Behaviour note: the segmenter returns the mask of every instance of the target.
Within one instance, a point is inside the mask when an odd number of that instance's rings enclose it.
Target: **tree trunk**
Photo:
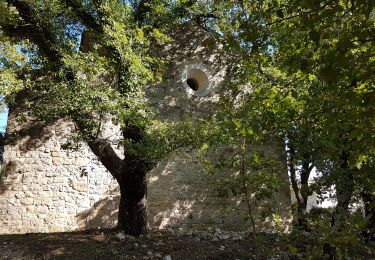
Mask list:
[[[349,209],[350,201],[352,197],[354,187],[353,176],[351,170],[349,169],[348,158],[348,153],[343,152],[340,157],[341,160],[340,165],[341,170],[340,175],[338,175],[335,183],[336,187],[336,191],[337,205],[334,213],[332,218],[331,229],[333,233],[340,233],[344,230],[348,223],[347,222],[349,218]]]
[[[349,218],[349,210],[348,210],[353,190],[352,189],[352,188],[347,187],[347,189],[337,188],[338,185],[336,185],[336,189],[337,205],[335,211],[333,215],[331,226],[333,232],[339,233],[342,232],[348,223],[347,222]]]
[[[295,157],[295,151],[293,147],[290,147],[289,152],[288,165],[290,173],[290,177],[293,190],[296,197],[297,203],[297,222],[298,226],[305,230],[309,230],[308,220],[306,215],[307,201],[309,192],[308,187],[308,180],[311,170],[311,166],[310,168],[307,160],[304,160],[302,164],[301,177],[301,187],[299,187],[298,182],[296,175],[297,173]]]
[[[302,198],[299,212],[298,212],[301,217],[299,220],[299,225],[305,229],[305,230],[309,230],[310,228],[308,224],[308,220],[306,215],[307,213],[307,205],[308,197],[310,193],[308,180],[313,167],[312,163],[310,166],[310,163],[308,159],[303,159],[302,162],[301,175],[300,177],[301,179],[300,194]]]
[[[143,234],[147,232],[147,194],[146,171],[141,167],[124,169],[121,175],[118,179],[118,181],[120,188],[120,201],[118,217],[118,228],[122,230],[127,234],[135,236]]]
[[[251,233],[254,234],[256,233],[256,226],[253,212],[251,200],[251,197],[249,193],[249,190],[246,183],[246,167],[245,163],[246,149],[246,138],[243,138],[242,148],[241,161],[241,168],[240,173],[242,177],[242,187],[248,209],[248,214],[249,216],[252,229]]]
[[[363,191],[361,194],[362,200],[364,204],[365,214],[365,216],[367,220],[366,228],[368,229],[367,231],[371,234],[375,234],[375,198],[374,194],[368,191]]]

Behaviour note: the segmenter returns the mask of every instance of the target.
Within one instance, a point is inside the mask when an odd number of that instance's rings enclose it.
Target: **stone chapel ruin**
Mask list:
[[[4,162],[0,184],[0,234],[12,233],[55,232],[116,227],[119,192],[116,182],[83,142],[77,151],[62,149],[75,127],[70,121],[61,119],[50,125],[38,129],[30,128],[25,136],[16,142],[5,146]],[[176,120],[186,117],[197,118],[210,116],[218,107],[218,103],[226,82],[231,81],[231,61],[218,45],[212,48],[209,36],[198,28],[191,28],[190,32],[182,30],[171,44],[162,51],[169,63],[164,79],[160,84],[147,87],[147,97],[154,106],[158,108],[161,117]],[[213,176],[205,176],[201,166],[188,162],[176,155],[172,155],[159,163],[148,175],[148,214],[150,228],[187,227],[199,228],[209,225],[226,229],[239,230],[246,230],[250,223],[245,219],[246,211],[245,206],[230,198],[225,200],[230,210],[222,208],[223,201],[216,194],[215,185],[216,179],[228,173],[224,172]],[[282,141],[269,141],[260,148],[266,155],[281,163],[285,167],[278,173],[284,185],[269,201],[283,221],[288,222],[290,218],[290,194],[284,149]],[[22,127],[14,119],[18,111],[11,111],[7,131],[10,133]],[[112,141],[113,147],[118,147],[115,126],[108,126],[105,132]]]

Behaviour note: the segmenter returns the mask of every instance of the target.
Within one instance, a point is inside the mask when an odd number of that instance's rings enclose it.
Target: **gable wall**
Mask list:
[[[61,120],[42,129],[37,128],[29,131],[28,135],[16,143],[5,147],[3,172],[0,182],[0,233],[55,232],[94,228],[114,227],[116,223],[119,194],[116,182],[98,161],[85,144],[75,151],[61,149],[63,145],[70,139],[69,133],[74,132],[74,125],[67,120]],[[216,180],[229,173],[224,172],[214,176],[205,176],[200,166],[185,162],[184,158],[175,155],[165,159],[153,170],[148,175],[149,190],[148,197],[150,227],[159,228],[188,226],[200,228],[210,224],[228,229],[241,230],[245,229],[250,225],[245,219],[246,207],[234,199],[218,199],[215,189]],[[195,118],[208,117],[217,109],[223,81],[228,80],[227,72],[230,67],[217,45],[215,51],[206,45],[207,36],[182,34],[178,42],[165,47],[164,54],[171,62],[162,83],[147,87],[147,99],[159,109],[161,117],[171,120],[178,120],[185,117]],[[201,63],[209,70],[215,89],[208,97],[199,97],[188,95],[182,86],[181,73],[187,64]],[[285,186],[269,202],[287,223],[290,219],[290,195],[287,172],[285,166],[280,173]],[[258,149],[285,165],[282,142],[272,141]],[[117,128],[109,124],[107,131],[113,142],[113,146],[121,154],[116,137]],[[10,133],[19,127],[11,113],[8,126]],[[223,204],[233,207],[224,209]],[[224,151],[230,156],[230,151]],[[265,223],[257,223],[261,226]]]

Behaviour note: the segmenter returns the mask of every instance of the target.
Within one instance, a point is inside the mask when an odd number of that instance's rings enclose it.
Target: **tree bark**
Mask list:
[[[118,228],[122,230],[127,234],[135,236],[143,234],[147,232],[147,186],[146,173],[150,169],[151,165],[138,154],[127,151],[126,146],[124,153],[125,157],[122,161],[113,149],[108,141],[87,135],[85,141],[87,142],[91,150],[97,157],[100,161],[118,182],[120,189],[120,202],[118,216]],[[130,140],[135,143],[141,142],[143,137],[142,134],[143,130],[132,125],[122,128],[124,140]],[[74,118],[79,130],[84,133],[85,129],[89,128],[84,121]],[[85,118],[90,118],[90,115],[86,115]],[[89,130],[89,133],[94,132]]]
[[[133,154],[129,155],[125,150],[125,159],[123,160],[116,154],[108,140],[101,139],[94,135],[93,126],[88,120],[92,118],[83,111],[70,111],[70,116],[76,124],[84,139],[98,159],[119,183],[121,195],[119,214],[119,227],[129,234],[133,235],[137,235],[145,233],[147,229],[147,206],[146,208],[147,196],[146,173],[150,168],[151,164]],[[64,75],[60,79],[64,81],[74,83],[75,77],[74,71],[64,63],[62,51],[57,37],[51,29],[53,27],[40,20],[33,6],[29,1],[21,0],[5,0],[8,4],[14,6],[17,10],[21,18],[19,24],[1,24],[1,27],[5,34],[13,38],[22,39],[28,39],[39,47],[40,54],[47,58],[52,65],[52,71],[58,71],[63,68]],[[65,0],[66,4],[74,9],[78,17],[84,25],[100,33],[103,33],[103,27],[93,16],[80,7],[79,1],[73,0]],[[133,143],[140,142],[143,136],[141,129],[130,126],[123,129],[124,139],[131,139]],[[121,61],[118,52],[108,52],[114,54],[108,54],[116,57],[116,61]]]
[[[341,170],[340,174],[336,179],[335,186],[336,184],[336,191],[337,205],[334,213],[332,217],[331,228],[332,233],[340,233],[344,230],[348,223],[347,222],[349,218],[349,207],[353,192],[354,188],[353,176],[351,171],[349,168],[348,159],[349,155],[345,152],[343,152],[340,157],[340,170]]]
[[[309,230],[306,208],[307,208],[307,201],[309,193],[308,180],[312,167],[309,166],[308,160],[303,160],[301,174],[301,188],[298,184],[298,181],[296,176],[297,172],[297,167],[295,157],[295,151],[293,147],[289,147],[289,152],[288,165],[290,173],[290,177],[293,190],[296,197],[297,203],[297,225],[305,230]]]
[[[256,233],[256,225],[254,217],[252,204],[251,197],[249,193],[249,188],[247,187],[246,180],[246,164],[245,160],[246,152],[246,138],[243,138],[242,155],[241,164],[241,168],[240,173],[242,177],[242,187],[248,209],[248,214],[249,216],[252,229],[251,233],[254,234]]]
[[[127,234],[135,236],[143,234],[147,232],[148,225],[147,224],[147,192],[146,169],[138,163],[131,165],[125,163],[123,166],[123,170],[118,180],[120,188],[120,201],[118,217],[118,228],[122,230]]]
[[[365,215],[367,222],[366,226],[367,230],[370,234],[375,234],[375,198],[374,194],[368,191],[363,191],[361,194],[362,200],[364,204],[365,214]]]
[[[313,166],[307,158],[302,159],[301,172],[301,177],[300,175],[301,181],[300,192],[302,199],[300,207],[299,212],[298,212],[301,217],[299,220],[299,225],[305,229],[306,230],[310,230],[307,217],[307,205],[308,197],[310,193],[308,180],[311,172],[313,168]]]

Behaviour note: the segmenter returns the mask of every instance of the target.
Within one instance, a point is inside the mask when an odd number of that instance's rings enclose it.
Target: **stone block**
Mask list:
[[[21,204],[24,205],[32,205],[34,201],[34,199],[32,198],[24,198],[20,199]]]
[[[47,152],[46,149],[42,149],[44,150],[39,153],[40,158],[50,158],[51,157],[51,153],[49,152],[49,148]]]
[[[48,232],[54,233],[52,232],[60,232],[67,231],[66,226],[64,225],[53,225],[48,228]]]
[[[75,165],[75,160],[74,159],[66,158],[65,159],[63,165]]]
[[[49,150],[52,152],[60,152],[61,151],[59,142],[56,142],[55,144],[51,146]]]
[[[40,226],[41,222],[38,218],[34,218],[36,219],[31,219],[30,221],[30,225],[33,226],[37,227]]]
[[[86,182],[72,182],[72,184],[71,185],[73,189],[79,192],[86,192],[88,191],[88,187]]]
[[[18,200],[13,198],[8,198],[7,200],[7,204],[8,203],[13,206],[18,202]]]
[[[41,163],[46,166],[48,166],[48,167],[53,165],[52,161],[50,157],[46,157],[48,158],[40,158]]]
[[[47,171],[46,170],[46,165],[42,164],[43,163],[40,163],[33,165],[33,167],[36,171],[41,172]]]
[[[16,151],[9,151],[4,155],[6,155],[8,159],[18,159],[18,156]]]
[[[75,208],[71,207],[67,209],[67,214],[72,214],[72,215],[77,213],[77,210]]]
[[[40,206],[35,209],[35,213],[40,214],[47,214],[48,212],[48,208],[44,206]]]
[[[53,183],[63,184],[67,184],[68,183],[68,179],[64,177],[56,177],[52,179]]]
[[[65,157],[65,153],[58,151],[59,152],[54,151],[52,153],[51,151],[51,156],[54,157],[60,157],[64,158]]]
[[[47,205],[47,206],[52,204],[52,202],[53,202],[51,198],[46,197],[42,197],[44,198],[41,198],[40,203],[42,205]]]
[[[40,152],[36,151],[30,151],[32,152],[28,152],[30,153],[30,157],[34,159],[38,159],[40,156]]]
[[[12,190],[15,191],[21,191],[23,188],[23,186],[19,185],[12,185]]]
[[[26,211],[29,213],[34,213],[36,208],[35,206],[31,205],[26,207]],[[28,214],[24,217],[26,218],[30,218],[34,215]]]
[[[52,160],[53,164],[57,166],[63,165],[64,161],[64,159],[60,157],[53,157]]]
[[[85,157],[80,157],[76,159],[75,164],[78,166],[87,166],[89,163],[90,161],[91,160]]]

